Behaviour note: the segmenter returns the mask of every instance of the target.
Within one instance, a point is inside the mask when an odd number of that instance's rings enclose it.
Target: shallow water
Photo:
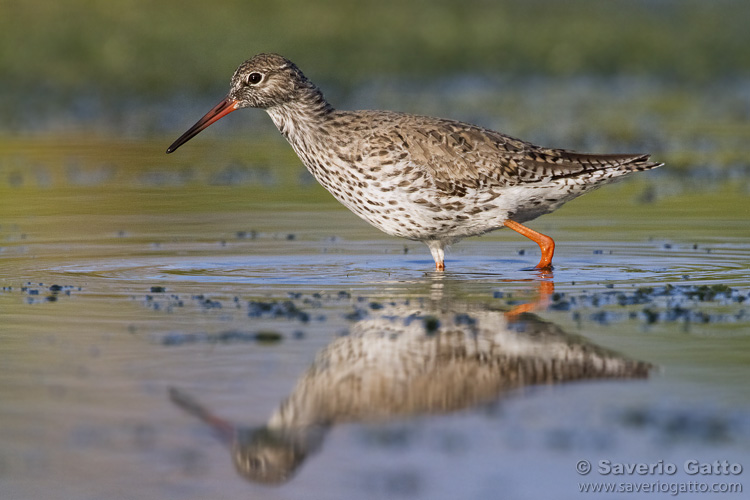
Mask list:
[[[0,443],[0,491],[2,498],[312,498],[436,498],[581,498],[580,483],[654,484],[667,490],[692,481],[707,485],[747,484],[750,450],[750,217],[747,180],[698,186],[693,179],[656,172],[594,192],[529,225],[556,238],[557,248],[553,273],[527,271],[539,259],[536,245],[506,230],[463,241],[449,250],[446,273],[434,273],[428,250],[422,244],[386,237],[333,203],[272,140],[261,164],[245,164],[237,144],[205,141],[183,157],[164,156],[162,142],[110,143],[71,140],[48,143],[10,141],[0,168]],[[602,462],[676,464],[677,472],[613,475],[598,471]],[[684,469],[685,461],[741,463],[743,474],[689,475]],[[580,459],[594,464],[589,475],[575,472]]]

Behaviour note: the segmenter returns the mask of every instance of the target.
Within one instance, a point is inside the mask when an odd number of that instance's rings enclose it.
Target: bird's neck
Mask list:
[[[318,88],[311,84],[310,86],[301,88],[296,98],[288,102],[271,107],[266,110],[281,134],[294,145],[300,142],[304,142],[304,138],[315,132],[335,109],[327,102],[322,93]]]

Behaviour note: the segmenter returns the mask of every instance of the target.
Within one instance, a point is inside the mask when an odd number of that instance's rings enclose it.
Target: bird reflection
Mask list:
[[[375,421],[455,411],[494,401],[521,387],[589,379],[646,377],[651,367],[648,363],[632,360],[595,345],[580,337],[568,334],[555,325],[521,309],[505,312],[478,306],[441,301],[417,306],[405,303],[383,307],[352,325],[348,335],[338,338],[319,352],[311,366],[299,379],[294,389],[263,426],[252,428],[236,426],[217,416],[180,390],[172,389],[169,394],[175,404],[209,424],[232,449],[233,460],[240,474],[252,481],[275,484],[288,481],[306,458],[319,449],[328,430],[337,423]]]

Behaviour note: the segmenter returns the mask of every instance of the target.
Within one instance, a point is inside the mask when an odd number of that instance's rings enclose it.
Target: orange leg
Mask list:
[[[552,238],[537,232],[519,223],[507,219],[504,223],[504,225],[509,228],[530,239],[539,245],[541,252],[541,260],[535,269],[551,269],[552,267],[551,263],[554,252],[555,244]]]

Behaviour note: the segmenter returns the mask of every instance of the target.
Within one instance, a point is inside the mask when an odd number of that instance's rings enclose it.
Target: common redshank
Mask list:
[[[429,248],[438,271],[444,270],[444,247],[464,238],[507,227],[533,240],[541,248],[541,258],[535,269],[550,269],[555,245],[553,239],[521,224],[553,211],[567,201],[627,174],[659,167],[662,163],[650,162],[648,154],[584,154],[562,149],[544,148],[479,126],[452,120],[387,111],[336,111],[325,99],[320,89],[309,80],[294,63],[277,54],[259,54],[241,64],[233,75],[228,95],[173,143],[166,151],[171,153],[211,124],[235,110],[248,107],[265,109],[282,135],[286,138],[309,171],[337,200],[357,215],[387,234],[424,242]]]

